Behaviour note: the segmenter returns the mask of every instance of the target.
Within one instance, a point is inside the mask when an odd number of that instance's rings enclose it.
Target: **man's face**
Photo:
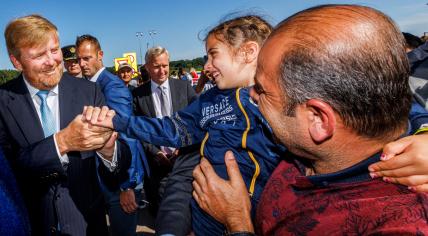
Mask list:
[[[120,79],[121,79],[126,83],[124,84],[128,84],[131,81],[133,73],[133,70],[132,69],[128,67],[125,67],[123,68],[118,71],[118,75]]]
[[[77,75],[81,73],[81,69],[80,67],[77,59],[72,59],[64,61],[64,65],[66,70],[72,75]]]
[[[256,76],[256,83],[250,93],[252,98],[258,105],[261,112],[269,123],[272,128],[274,134],[282,144],[286,145],[290,150],[296,154],[300,153],[295,148],[299,148],[305,139],[305,122],[302,121],[302,116],[299,105],[296,109],[295,116],[291,117],[286,115],[285,109],[286,97],[280,85],[280,65],[283,50],[277,46],[282,44],[279,37],[274,37],[265,43],[260,52],[258,59],[258,64]]]
[[[152,59],[150,62],[146,63],[145,68],[146,68],[148,72],[150,77],[155,83],[160,84],[164,83],[168,78],[169,74],[169,56],[165,53],[162,54]]]
[[[29,83],[36,88],[42,90],[49,90],[56,86],[59,82],[63,73],[62,58],[62,53],[59,44],[59,40],[57,35],[55,32],[51,32],[46,43],[40,45],[22,48],[20,48],[20,54],[19,59],[10,54],[11,61],[17,69],[23,72],[24,76]]]
[[[103,55],[103,51],[99,50],[93,45],[90,42],[86,41],[81,44],[77,49],[77,56],[82,72],[82,74],[86,77],[90,78],[94,76],[103,66],[102,61]]]

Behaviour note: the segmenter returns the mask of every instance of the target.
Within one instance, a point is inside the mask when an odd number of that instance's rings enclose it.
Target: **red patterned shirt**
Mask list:
[[[380,235],[428,235],[428,195],[423,193],[415,193],[410,191],[404,186],[389,184],[377,179],[371,179],[367,169],[370,164],[379,160],[379,156],[377,155],[342,171],[330,174],[310,176],[305,176],[304,166],[296,159],[291,162],[282,161],[276,169],[269,180],[262,195],[258,206],[256,220],[256,228],[259,235],[369,235],[373,234]]]

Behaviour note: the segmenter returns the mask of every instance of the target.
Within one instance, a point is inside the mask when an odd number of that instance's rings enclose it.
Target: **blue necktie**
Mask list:
[[[45,90],[41,90],[36,94],[41,100],[40,111],[41,115],[42,125],[45,137],[47,137],[55,133],[56,129],[55,120],[51,111],[48,106],[47,102],[47,98],[49,91]]]

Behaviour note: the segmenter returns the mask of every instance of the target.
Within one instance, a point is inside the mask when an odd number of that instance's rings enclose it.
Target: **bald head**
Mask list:
[[[280,58],[281,63],[277,66],[279,75],[277,81],[284,91],[287,102],[284,109],[287,115],[293,116],[295,106],[313,98],[319,98],[332,106],[343,121],[344,125],[354,130],[357,134],[367,137],[383,137],[387,134],[396,134],[402,132],[406,127],[411,98],[408,85],[408,79],[409,67],[404,48],[404,42],[401,33],[390,18],[378,11],[367,7],[352,5],[324,5],[299,12],[280,23],[266,42],[265,46],[274,45],[281,54]]]

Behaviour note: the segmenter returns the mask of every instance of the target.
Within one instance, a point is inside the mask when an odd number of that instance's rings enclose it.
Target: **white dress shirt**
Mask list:
[[[93,76],[88,80],[95,83],[96,83],[98,78],[99,78],[100,74],[105,70],[105,67],[103,67],[97,71],[94,75],[95,76]]]
[[[169,114],[169,117],[172,113],[172,105],[171,92],[170,88],[169,81],[167,80],[163,83],[160,85],[155,82],[151,79],[151,94],[155,111],[156,117],[157,118],[161,118],[163,117],[161,109],[161,105],[160,98],[162,96],[161,92],[158,87],[161,86],[165,91],[166,89],[166,100],[168,101],[164,101],[167,110]],[[161,146],[161,150],[166,153],[168,154],[172,154],[175,150],[175,148],[171,147],[167,147]]]

